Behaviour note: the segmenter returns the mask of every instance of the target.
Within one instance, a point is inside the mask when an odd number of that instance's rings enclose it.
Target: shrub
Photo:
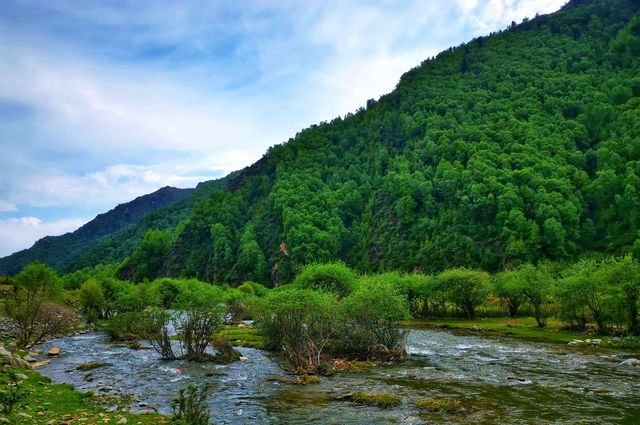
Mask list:
[[[242,322],[242,321],[251,317],[251,309],[255,296],[242,291],[238,289],[230,289],[224,294],[225,310],[225,320],[235,324]]]
[[[407,302],[390,283],[378,283],[373,285],[363,286],[341,301],[340,306],[342,326],[338,351],[342,351],[348,354],[363,358],[394,357],[403,352],[403,344],[406,333],[399,329],[399,321],[409,316]]]
[[[179,390],[178,396],[172,400],[172,407],[173,419],[178,423],[186,425],[207,425],[210,423],[209,418],[209,412],[205,404],[208,396],[208,390],[206,386],[200,387],[188,386],[187,388]]]
[[[425,314],[429,309],[429,302],[433,281],[433,277],[416,273],[410,274],[404,274],[396,272],[387,272],[387,273],[364,276],[358,280],[358,286],[366,287],[377,284],[383,284],[387,283],[393,286],[399,295],[402,295],[407,301],[412,316],[417,316],[421,314]]]
[[[20,401],[26,398],[28,394],[26,391],[21,388],[21,383],[16,373],[10,370],[6,370],[1,372],[0,387],[0,409],[2,413],[7,415],[11,414],[14,406]]]
[[[303,289],[309,289],[334,293],[339,297],[343,297],[351,293],[354,289],[357,277],[356,273],[346,266],[344,263],[336,262],[337,263],[317,264],[307,265],[298,276],[294,279],[294,284]]]
[[[150,308],[144,312],[141,319],[140,330],[141,337],[146,341],[161,355],[163,359],[171,360],[176,359],[172,346],[169,334],[169,324],[174,321],[174,315],[164,310],[156,308]]]
[[[129,341],[139,339],[143,334],[143,330],[142,325],[144,322],[141,312],[125,312],[110,316],[106,323],[105,322],[103,329],[110,339],[112,341]]]
[[[486,301],[489,290],[490,277],[488,273],[481,271],[470,270],[462,268],[446,270],[437,276],[437,289],[445,294],[446,298],[460,309],[465,314],[468,319],[474,319],[476,307]]]
[[[298,370],[302,372],[309,370],[320,361],[322,353],[335,331],[335,299],[331,294],[306,289],[290,288],[285,290],[275,291],[271,293],[263,299],[260,305],[259,326],[265,336],[266,348],[284,354],[291,364]]]
[[[96,279],[91,278],[81,285],[78,294],[78,296],[81,308],[88,321],[94,322],[100,319],[104,318],[106,309],[106,301],[102,287]]]

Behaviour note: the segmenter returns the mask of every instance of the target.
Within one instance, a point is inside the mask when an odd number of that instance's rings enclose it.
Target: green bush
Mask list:
[[[458,268],[445,271],[437,276],[437,290],[445,294],[447,300],[456,305],[468,319],[474,319],[476,307],[486,301],[489,291],[489,287],[490,277],[488,273],[481,271],[471,270],[463,268]]]
[[[264,335],[267,349],[284,354],[290,363],[298,370],[302,372],[312,369],[321,359],[322,354],[335,332],[335,307],[336,301],[333,295],[323,292],[293,287],[285,290],[273,291],[260,302],[258,325]]]
[[[208,388],[205,386],[199,388],[194,386],[188,386],[187,388],[179,390],[178,396],[172,400],[172,410],[174,422],[184,425],[207,425],[210,423],[209,412],[206,406],[206,402],[208,395]]]
[[[343,299],[340,303],[340,317],[341,329],[339,333],[338,352],[362,358],[392,358],[402,354],[405,332],[399,329],[399,321],[409,317],[408,304],[391,283],[377,283],[358,288],[354,293]]]
[[[334,262],[336,263],[318,264],[307,265],[294,280],[294,284],[303,289],[308,289],[329,292],[333,293],[340,297],[344,297],[352,292],[355,286],[357,277],[356,273],[349,268],[342,262]]]

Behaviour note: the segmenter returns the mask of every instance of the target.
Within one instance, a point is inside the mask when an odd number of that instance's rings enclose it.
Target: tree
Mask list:
[[[519,308],[523,301],[524,297],[519,279],[520,275],[514,271],[505,271],[494,275],[492,281],[495,294],[504,300],[508,309],[509,316],[513,318],[517,317]]]
[[[517,270],[521,284],[522,293],[526,301],[530,304],[533,309],[534,316],[539,327],[545,327],[547,324],[546,320],[551,314],[551,309],[549,305],[551,301],[551,297],[554,284],[554,280],[551,275],[544,266],[540,266],[536,267],[532,265],[528,264]]]
[[[77,317],[74,311],[66,307],[54,303],[56,297],[61,291],[61,282],[54,270],[38,261],[27,265],[14,279],[16,290],[12,299],[7,300],[5,307],[7,316],[15,321],[18,329],[18,345],[24,348],[40,343],[47,337],[65,332],[75,324]]]
[[[640,264],[629,255],[619,259],[611,260],[603,264],[602,274],[604,279],[618,290],[620,294],[620,303],[626,312],[629,333],[636,335],[640,335],[640,323],[638,303],[640,300]]]
[[[131,256],[124,261],[117,272],[118,278],[135,282],[141,282],[146,279],[152,280],[158,277],[163,264],[172,244],[172,236],[170,232],[157,230],[148,230],[141,243]]]
[[[488,273],[480,271],[471,270],[463,268],[446,270],[437,276],[437,287],[439,291],[443,292],[448,300],[456,305],[465,315],[469,319],[474,319],[476,307],[486,301],[489,290],[490,277]]]
[[[96,279],[91,278],[81,285],[78,294],[79,301],[83,312],[89,321],[93,322],[106,317],[106,301],[102,287]]]

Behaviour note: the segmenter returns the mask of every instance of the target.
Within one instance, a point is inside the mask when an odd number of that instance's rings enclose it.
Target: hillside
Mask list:
[[[272,147],[260,161],[225,180],[185,211],[184,219],[176,220],[165,208],[120,235],[103,240],[75,263],[77,267],[124,259],[150,228],[176,228],[157,275],[191,276],[210,281],[234,283],[249,279],[265,283],[290,281],[293,271],[302,264],[340,259],[361,272],[373,272],[390,269],[432,272],[459,265],[496,271],[526,262],[574,260],[580,256],[640,251],[640,95],[640,2],[633,0],[574,0],[556,14],[540,16],[443,52],[403,75],[395,90],[353,114],[310,127],[283,144]],[[127,265],[128,276],[147,269],[144,245]]]
[[[113,209],[96,217],[75,231],[59,236],[48,236],[37,241],[31,248],[20,251],[0,259],[0,274],[13,274],[17,272],[25,265],[32,261],[39,260],[53,267],[61,270],[65,269],[90,246],[97,241],[117,233],[137,223],[148,213],[168,205],[174,204],[192,193],[193,189],[181,189],[170,187],[163,187],[155,192],[141,196],[132,201],[117,206]]]

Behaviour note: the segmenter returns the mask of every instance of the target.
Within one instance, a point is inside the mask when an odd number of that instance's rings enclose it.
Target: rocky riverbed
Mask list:
[[[189,384],[207,384],[213,389],[208,403],[217,424],[272,423],[303,424],[316,423],[358,424],[401,423],[553,423],[631,423],[640,416],[640,369],[625,353],[613,352],[589,354],[556,345],[533,343],[506,338],[455,334],[436,330],[411,330],[407,342],[408,359],[400,365],[374,367],[362,373],[345,373],[322,379],[319,384],[291,385],[271,377],[284,374],[278,363],[264,351],[248,348],[239,348],[246,360],[227,365],[160,360],[154,350],[137,350],[108,344],[103,334],[93,333],[57,339],[41,346],[44,351],[54,346],[62,348],[60,355],[39,371],[57,382],[68,382],[83,391],[112,394],[123,393],[134,395],[133,411],[153,410],[168,413],[170,400],[179,389]],[[352,403],[347,396],[357,391],[386,392],[400,397],[401,404],[387,409]],[[431,411],[415,407],[421,400],[453,401],[455,412]],[[105,365],[87,371],[77,370],[80,364],[101,363]]]

